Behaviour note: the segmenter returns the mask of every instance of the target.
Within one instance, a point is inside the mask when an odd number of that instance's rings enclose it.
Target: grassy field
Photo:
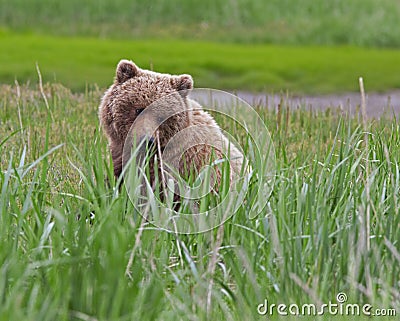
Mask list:
[[[248,0],[216,1],[157,0],[151,2],[123,0],[110,1],[100,0],[79,1],[35,0],[0,1],[0,82],[10,84],[36,81],[36,61],[41,67],[45,80],[64,84],[76,91],[84,91],[87,85],[97,84],[101,87],[109,86],[116,63],[122,58],[130,58],[146,68],[172,73],[191,73],[195,78],[196,86],[222,89],[285,92],[304,94],[323,94],[358,90],[357,79],[363,75],[369,91],[386,91],[400,88],[399,77],[400,56],[397,49],[400,45],[400,30],[397,26],[400,13],[400,3],[388,0],[321,1],[307,0],[301,2]]]
[[[23,31],[31,31],[57,35],[86,35],[110,38],[139,38],[146,39],[156,37],[210,40],[228,42],[295,44],[333,45],[337,44],[400,47],[400,30],[397,25],[400,14],[400,5],[397,1],[385,0],[338,0],[334,1],[314,0],[292,1],[284,0],[233,0],[229,1],[219,0],[192,1],[182,0],[156,0],[149,2],[137,0],[116,0],[111,2],[106,0],[88,0],[83,2],[78,0],[63,1],[51,0],[0,0],[0,27]]]
[[[400,125],[395,117],[364,121],[360,115],[350,118],[336,110],[320,111],[303,106],[290,106],[284,99],[287,93],[317,94],[358,91],[358,77],[363,75],[368,92],[400,89],[400,54],[399,2],[388,0],[305,0],[301,1],[273,0],[136,1],[126,0],[105,1],[0,0],[0,321],[191,320],[291,320],[293,316],[279,316],[276,307],[273,314],[259,315],[267,299],[269,305],[335,304],[339,294],[347,296],[344,304],[372,305],[371,316],[348,316],[345,309],[333,316],[326,310],[320,320],[395,320],[400,313]],[[206,233],[187,235],[171,233],[146,222],[134,207],[125,188],[118,189],[112,174],[112,162],[97,116],[102,89],[112,82],[116,65],[121,58],[132,59],[142,67],[162,72],[192,74],[197,87],[283,93],[279,106],[254,106],[271,133],[276,159],[275,185],[262,213],[256,217],[252,202],[257,196],[257,183],[251,180],[242,206],[226,223]],[[218,117],[219,125],[241,141],[247,135],[229,120]],[[218,201],[218,196],[206,195],[199,207]],[[36,63],[40,68],[45,85],[39,87]],[[256,124],[248,122],[248,130],[257,134]],[[303,316],[302,320],[319,320],[316,316]],[[253,164],[256,173],[263,164]]]
[[[196,87],[238,90],[267,91],[316,94],[332,93],[358,90],[358,77],[363,75],[369,91],[383,91],[400,87],[400,56],[398,50],[380,49],[368,49],[349,46],[319,47],[315,46],[303,47],[259,44],[255,45],[226,44],[177,40],[106,40],[81,37],[60,37],[2,32],[0,36],[2,47],[0,54],[0,82],[13,84],[15,79],[20,83],[30,82],[35,83],[37,79],[35,63],[39,64],[45,81],[60,82],[76,91],[84,91],[88,84],[96,84],[101,87],[106,87],[112,82],[117,62],[122,58],[132,59],[143,68],[170,73],[190,73],[194,78]]]
[[[336,295],[342,291],[348,296],[348,303],[371,304],[376,309],[394,308],[400,313],[399,289],[400,261],[399,249],[400,231],[399,201],[400,181],[399,161],[400,127],[396,119],[367,122],[364,129],[358,119],[343,118],[333,110],[321,113],[304,109],[288,109],[284,101],[278,110],[270,110],[258,105],[257,110],[271,132],[276,152],[277,167],[275,187],[264,212],[252,220],[245,205],[221,227],[208,233],[191,235],[175,235],[148,224],[135,212],[124,188],[119,192],[107,186],[105,179],[112,171],[104,137],[98,126],[97,114],[100,92],[89,90],[84,94],[71,94],[70,90],[58,85],[46,85],[43,92],[25,87],[0,87],[0,161],[0,320],[244,320],[264,320],[268,317],[257,314],[257,306],[267,299],[270,304],[336,303]],[[345,316],[335,316],[331,320],[350,320]],[[220,120],[221,125],[228,129],[231,123]],[[386,320],[380,316],[367,319]],[[371,221],[366,220],[368,210]]]

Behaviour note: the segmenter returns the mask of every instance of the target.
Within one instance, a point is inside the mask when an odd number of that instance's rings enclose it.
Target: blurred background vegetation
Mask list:
[[[89,0],[85,1],[75,0],[64,1],[50,0],[0,0],[0,39],[2,46],[0,57],[0,81],[7,83],[33,81],[37,79],[35,65],[37,61],[47,81],[58,81],[76,90],[83,90],[87,84],[95,83],[102,87],[111,82],[115,66],[120,58],[129,58],[148,68],[163,72],[178,73],[185,72],[193,75],[198,86],[232,90],[241,89],[257,91],[286,90],[302,93],[325,93],[357,90],[357,80],[360,75],[364,76],[369,90],[384,91],[400,87],[400,81],[397,76],[400,72],[400,61],[398,49],[400,45],[400,29],[398,25],[400,14],[400,2],[388,0],[337,0],[333,1],[313,0],[294,1],[284,0],[232,0],[228,1],[218,0],[192,1],[178,0],[133,1],[129,0]]]
[[[390,0],[334,0],[330,1],[312,0],[293,1],[289,0],[210,0],[198,1],[176,0],[156,0],[152,1],[134,0],[88,0],[84,1],[76,0],[63,1],[51,0],[0,0],[0,19],[2,27],[22,31],[35,31],[47,34],[62,35],[86,35],[110,38],[141,38],[158,37],[210,40],[227,42],[330,45],[345,44],[380,47],[400,47],[400,29],[398,25],[400,14],[400,2]]]

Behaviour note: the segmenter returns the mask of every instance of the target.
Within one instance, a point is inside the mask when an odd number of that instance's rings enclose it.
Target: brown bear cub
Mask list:
[[[105,93],[100,105],[99,112],[100,121],[108,139],[114,166],[114,173],[117,178],[121,175],[123,168],[123,153],[125,141],[132,126],[135,121],[133,135],[138,135],[137,140],[143,139],[142,133],[149,127],[156,129],[152,134],[151,142],[158,145],[156,150],[164,152],[163,157],[174,163],[182,177],[187,177],[188,169],[199,173],[204,166],[210,164],[216,159],[224,159],[229,152],[231,172],[231,182],[233,176],[240,173],[244,156],[222,133],[219,127],[211,115],[202,109],[198,103],[188,97],[190,91],[193,87],[193,78],[189,75],[169,75],[141,69],[132,62],[127,60],[121,60],[117,66],[115,81]],[[216,170],[216,183],[221,181],[221,171]],[[174,144],[168,145],[174,138]],[[157,122],[155,127],[150,126]],[[144,116],[148,110],[148,115]]]

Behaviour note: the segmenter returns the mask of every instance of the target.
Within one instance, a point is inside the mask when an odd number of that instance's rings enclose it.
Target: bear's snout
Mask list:
[[[148,150],[150,150],[155,147],[155,139],[152,137],[148,137],[144,139],[146,139],[146,140],[145,144]]]
[[[150,151],[154,149],[155,147],[155,138],[151,136],[145,135],[143,136],[142,136],[138,139],[138,143],[143,145],[140,147],[146,151]]]

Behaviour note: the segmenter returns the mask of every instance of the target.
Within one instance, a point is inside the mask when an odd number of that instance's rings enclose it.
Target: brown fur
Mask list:
[[[218,158],[222,156],[223,146],[227,147],[228,141],[222,134],[218,126],[210,114],[202,110],[200,105],[187,97],[188,91],[193,88],[193,81],[191,75],[175,75],[163,74],[141,69],[131,61],[121,60],[117,67],[115,80],[113,84],[105,93],[99,109],[100,122],[108,138],[114,166],[114,173],[116,177],[120,177],[122,170],[122,158],[124,143],[130,129],[140,112],[159,99],[168,96],[172,103],[166,105],[174,108],[180,108],[177,114],[169,118],[159,127],[158,132],[161,151],[167,145],[169,140],[177,133],[191,126],[209,126],[202,130],[196,130],[175,146],[182,146],[189,142],[193,146],[185,151],[183,155],[178,151],[171,151],[180,156],[178,165],[180,174],[186,176],[188,168],[195,169],[197,173],[205,165],[209,164],[212,153]],[[232,146],[231,153],[238,159],[234,165],[234,172],[239,173],[242,162],[242,154]],[[146,128],[148,119],[138,124],[139,128]],[[214,143],[214,147],[209,146],[209,142]],[[217,181],[221,180],[217,172]],[[161,106],[161,114],[165,107]]]

